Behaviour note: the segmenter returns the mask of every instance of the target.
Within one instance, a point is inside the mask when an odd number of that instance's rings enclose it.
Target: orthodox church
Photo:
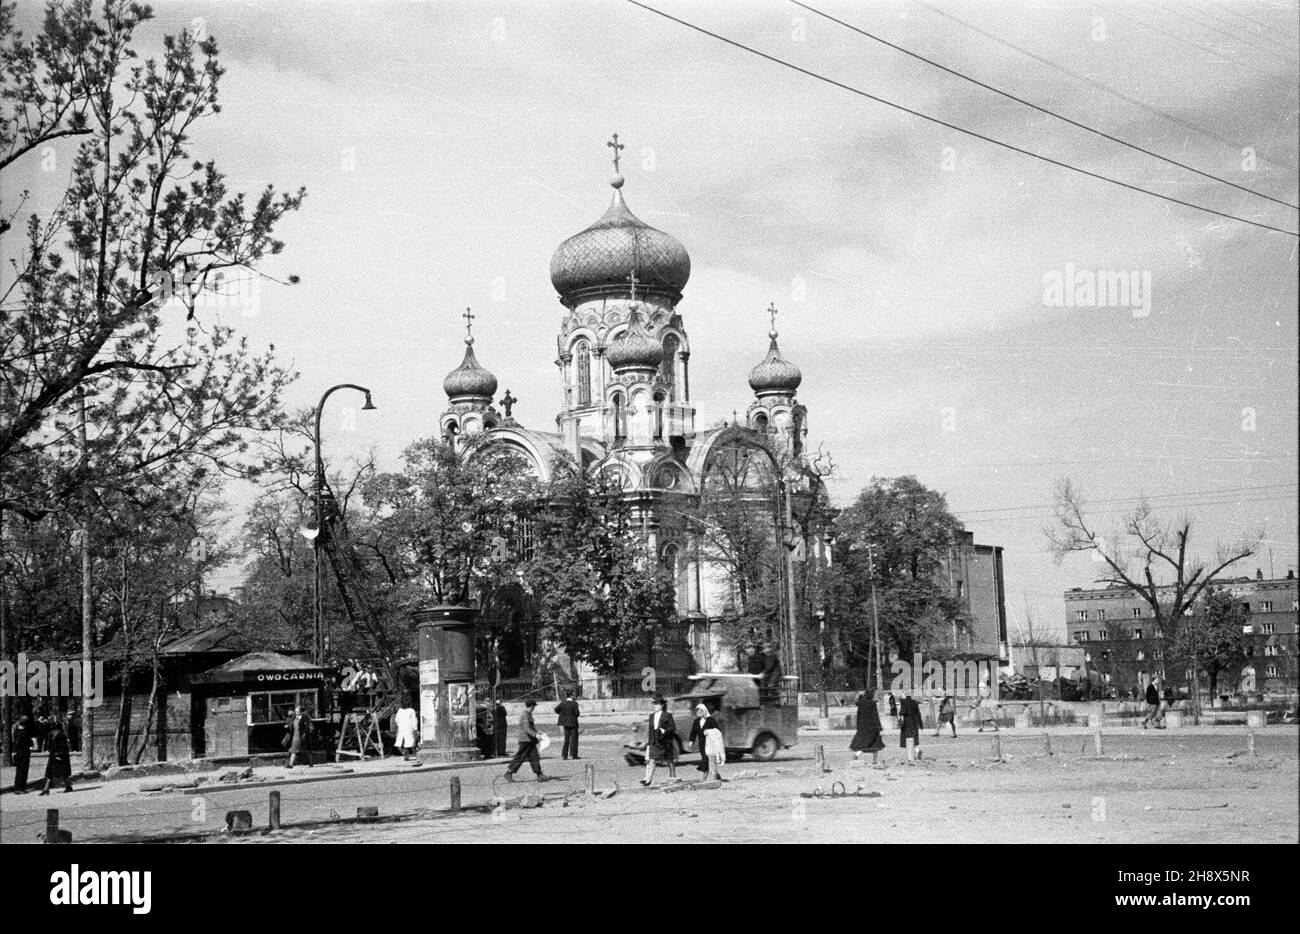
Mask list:
[[[772,517],[773,542],[780,541],[781,624],[762,636],[779,645],[784,660],[793,655],[794,561],[826,553],[798,524],[801,504],[825,497],[820,459],[806,455],[807,412],[796,396],[803,374],[778,348],[774,307],[768,347],[747,376],[752,395],[742,420],[697,431],[690,381],[691,342],[681,306],[691,272],[691,258],[678,239],[643,222],[631,210],[624,195],[625,179],[618,172],[618,135],[612,141],[615,171],[609,208],[593,224],[559,244],[550,261],[550,279],[562,307],[556,337],[556,359],[562,386],[554,430],[527,429],[510,415],[515,400],[507,393],[496,406],[497,378],[478,361],[469,327],[463,362],[443,380],[449,405],[440,417],[440,434],[450,444],[480,433],[523,454],[541,481],[549,480],[556,457],[569,458],[593,474],[604,473],[618,483],[631,502],[651,550],[671,573],[676,586],[680,647],[672,662],[662,657],[653,663],[679,669],[725,669],[736,664],[733,646],[727,646],[713,622],[736,610],[735,576],[701,540],[707,533],[698,516],[713,470],[723,462],[752,464],[772,482],[751,484],[751,490],[767,490],[767,501],[753,503],[758,512]]]

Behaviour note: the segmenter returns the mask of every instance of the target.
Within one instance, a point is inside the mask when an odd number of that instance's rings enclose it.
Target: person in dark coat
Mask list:
[[[760,704],[779,704],[783,675],[779,656],[773,643],[764,643],[764,665],[761,673],[760,688]]]
[[[919,738],[922,725],[922,714],[918,703],[909,695],[905,695],[899,707],[900,727],[900,747],[906,748],[908,739],[913,739],[913,745],[918,749],[917,754],[919,758]]]
[[[878,762],[878,754],[885,746],[882,736],[882,725],[874,696],[874,691],[864,691],[858,695],[856,719],[856,732],[848,747],[853,751],[855,759],[859,759],[863,752],[871,752],[873,765]]]
[[[1148,684],[1145,691],[1145,701],[1149,708],[1147,716],[1141,722],[1143,729],[1147,728],[1148,722],[1153,722],[1158,726],[1160,722],[1160,705],[1161,701],[1159,691],[1154,678]]]
[[[11,742],[10,749],[15,771],[14,790],[18,795],[27,793],[28,777],[33,738],[33,722],[31,716],[24,714],[18,718],[17,722],[12,726],[10,738]]]
[[[287,767],[292,769],[300,755],[306,754],[308,767],[313,767],[311,752],[311,722],[303,707],[300,705],[295,707],[294,711],[286,723],[286,735],[287,747],[289,754]]]
[[[44,787],[40,794],[48,796],[52,782],[62,781],[64,793],[72,792],[70,752],[67,737],[60,723],[56,720],[48,735],[46,743],[48,755]]]
[[[956,738],[955,717],[955,701],[952,695],[945,694],[939,705],[935,736],[941,736],[942,725],[946,723],[950,726],[952,738]]]
[[[567,691],[564,700],[556,706],[555,711],[558,716],[558,724],[563,730],[564,736],[562,752],[562,759],[579,759],[578,750],[579,724],[580,709],[575,699],[572,691]]]
[[[517,722],[517,752],[507,767],[504,777],[508,782],[514,782],[514,776],[526,760],[529,764],[538,781],[545,781],[540,763],[539,744],[541,738],[534,725],[533,710],[538,702],[531,698],[525,701],[525,707]]]
[[[674,718],[667,710],[667,702],[663,696],[656,694],[653,698],[654,711],[649,715],[647,723],[648,727],[646,753],[646,772],[641,784],[645,786],[651,785],[657,762],[664,761],[669,769],[669,779],[676,779],[675,764],[677,749],[681,739],[677,736]]]
[[[895,718],[898,716],[898,708],[895,696],[892,692],[889,692],[887,696],[889,712],[889,716]]]
[[[79,710],[74,709],[67,717],[66,728],[70,749],[74,752],[81,752],[81,715]]]

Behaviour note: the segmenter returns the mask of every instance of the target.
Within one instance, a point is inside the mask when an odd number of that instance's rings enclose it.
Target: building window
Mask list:
[[[1086,630],[1080,630],[1075,632],[1075,642],[1084,642],[1089,641],[1090,633]]]
[[[1242,625],[1242,630],[1243,634],[1249,635],[1253,633],[1253,626],[1249,624]]]
[[[1088,611],[1084,610],[1077,610],[1076,613],[1076,619],[1081,620],[1088,620]]]
[[[1132,609],[1132,618],[1142,618],[1142,610],[1139,606]]]
[[[1163,631],[1159,627],[1155,628],[1153,635],[1155,639],[1159,639],[1163,638]]]
[[[1143,639],[1143,628],[1133,628],[1133,639]]]
[[[1274,634],[1275,630],[1275,624],[1271,623],[1263,623],[1262,626],[1262,633],[1266,635],[1270,635]]]
[[[680,344],[678,339],[674,334],[669,334],[663,340],[663,356],[660,371],[661,379],[667,384],[669,391],[669,398],[673,400],[677,399],[676,380],[676,365]]]
[[[1250,614],[1251,608],[1249,602],[1244,602],[1241,604],[1242,610],[1245,614]]]
[[[1271,601],[1262,601],[1260,605],[1260,611],[1265,613],[1272,612],[1273,606]]]
[[[621,440],[626,436],[626,415],[624,399],[622,393],[616,393],[613,397],[614,432],[616,441]]]
[[[1153,659],[1158,660],[1163,660],[1163,650],[1160,648],[1155,648],[1152,652]]]
[[[1274,678],[1278,677],[1278,669],[1276,665],[1268,665],[1265,672],[1267,678]]]
[[[1103,609],[1098,609],[1096,612],[1096,618],[1099,620],[1106,620],[1106,611]]]
[[[1264,654],[1267,656],[1275,656],[1279,655],[1279,646],[1272,644],[1264,646]]]
[[[654,436],[656,440],[662,440],[664,435],[664,411],[666,403],[665,398],[662,393],[654,395],[655,421],[655,431]]]
[[[1097,639],[1099,641],[1108,641],[1108,634],[1105,630],[1101,630],[1098,632]]]
[[[1162,681],[1166,678],[1166,671],[1162,668],[1156,671],[1156,677]]]
[[[281,723],[286,722],[296,706],[301,704],[309,716],[314,714],[316,691],[275,691],[271,692],[249,692],[248,725],[267,723]]]
[[[591,392],[591,357],[589,344],[584,340],[577,345],[575,356],[575,370],[579,405],[590,405],[592,397]]]

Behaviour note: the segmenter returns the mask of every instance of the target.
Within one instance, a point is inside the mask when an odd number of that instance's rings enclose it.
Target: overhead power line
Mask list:
[[[1179,493],[1157,494],[1145,496],[1120,497],[1089,501],[1089,505],[1125,503],[1136,503],[1146,500],[1158,500],[1196,496],[1221,496],[1236,493],[1254,492],[1300,486],[1297,482],[1257,485],[1210,490],[1188,491]],[[963,511],[961,515],[975,515],[996,512],[1022,512],[1028,510],[1055,509],[1055,504],[1045,504],[1033,506],[994,507],[985,509]],[[1198,505],[1193,503],[1171,505]]]
[[[950,74],[1037,111],[1133,150],[1209,179],[1289,208],[1300,210],[1300,206],[1271,196],[1221,177],[1167,157],[1036,104],[972,77],[837,18],[799,0],[790,0],[797,6],[864,36]]]
[[[1231,63],[1256,73],[1270,80],[1288,87],[1294,84],[1294,79],[1280,76],[1229,57],[1220,50],[1194,42],[1149,23],[1134,18],[1123,13],[1094,2],[1090,2],[1091,6],[1100,11],[1118,17],[1142,28],[1147,29],[1193,48],[1218,56]]]
[[[1036,61],[1060,73],[1087,84],[1108,95],[1124,101],[1149,113],[1233,148],[1239,152],[1246,148],[1241,142],[1227,138],[1211,130],[1164,111],[1085,75],[1080,74],[1006,40],[931,5],[923,0],[912,0],[916,4],[925,8],[936,15],[945,18],[978,34],[995,43]],[[1295,171],[1297,165],[1261,155],[1260,160]]]
[[[1217,6],[1218,11],[1226,13],[1243,20],[1258,28],[1250,33],[1261,38],[1266,38],[1263,34],[1264,30],[1270,32],[1289,40],[1298,39],[1296,35],[1286,33],[1268,24],[1262,23],[1237,11],[1225,4]],[[1296,51],[1296,47],[1285,43],[1279,43],[1291,51]]]
[[[1191,209],[1293,237],[1300,237],[1297,232],[1230,214],[1160,193],[1067,163],[979,133],[886,99],[771,55],[635,0],[627,0],[630,4],[707,36],[789,69],[857,95],[954,131],[1067,170]]]
[[[1209,18],[1234,30],[1240,30],[1240,27],[1197,8],[1192,8],[1193,15],[1153,2],[1153,6],[1167,13],[1223,36],[1232,41],[1276,58],[1282,58],[1283,62],[1289,65],[1296,50],[1285,46],[1263,36],[1251,36],[1285,50],[1287,54],[1284,58],[1276,48],[1272,49],[1259,45],[1237,32],[1229,32],[1206,22],[1201,17]]]

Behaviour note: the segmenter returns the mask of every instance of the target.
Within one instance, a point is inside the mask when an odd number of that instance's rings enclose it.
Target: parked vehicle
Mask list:
[[[684,741],[697,704],[703,703],[717,720],[724,737],[728,760],[733,762],[748,754],[758,761],[771,761],[780,749],[793,747],[797,742],[798,720],[797,693],[774,690],[775,698],[760,698],[759,676],[734,673],[705,673],[691,676],[692,687],[689,692],[670,699],[669,706]],[[630,765],[643,765],[645,761],[646,721],[643,717],[631,729],[628,741],[624,745],[624,759]]]

